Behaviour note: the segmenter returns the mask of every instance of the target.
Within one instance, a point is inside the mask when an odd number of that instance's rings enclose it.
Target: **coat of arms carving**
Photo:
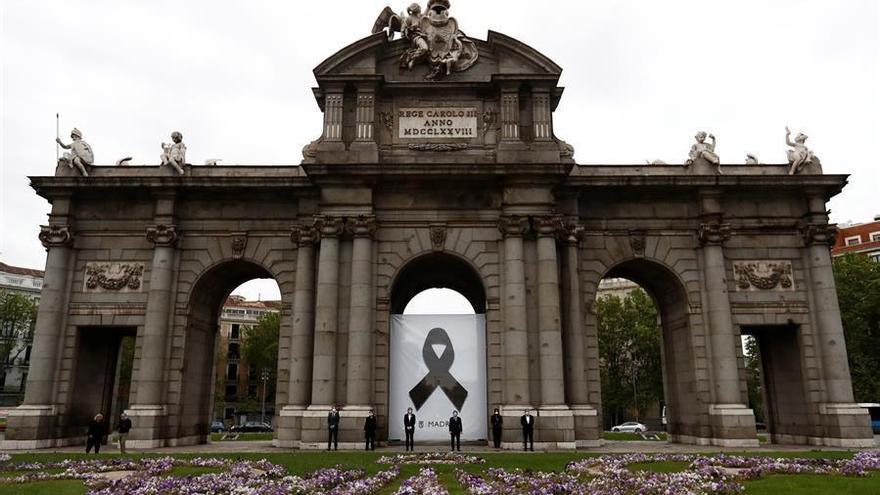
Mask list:
[[[396,32],[400,32],[403,38],[411,42],[411,47],[401,55],[400,64],[402,69],[411,70],[416,63],[425,62],[432,68],[426,77],[427,80],[438,80],[454,72],[460,72],[468,69],[477,61],[478,51],[474,42],[459,30],[457,19],[449,16],[450,0],[429,0],[424,12],[418,3],[411,4],[404,13],[396,14],[388,7],[383,10],[373,27],[374,34],[387,29],[389,38],[393,38]]]

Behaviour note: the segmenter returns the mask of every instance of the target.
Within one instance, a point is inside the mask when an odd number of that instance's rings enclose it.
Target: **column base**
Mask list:
[[[681,443],[694,443],[698,445],[707,445],[727,447],[759,447],[753,410],[742,404],[711,404],[709,408],[709,419],[713,436],[709,438],[701,437],[691,437],[687,435],[675,435]],[[687,439],[696,439],[693,442]],[[709,441],[708,445],[702,442]]]
[[[855,448],[872,447],[876,446],[871,426],[870,417],[867,410],[853,403],[827,403],[819,405],[820,420],[825,434],[821,438],[822,446]]]
[[[0,444],[0,449],[7,450],[17,450],[50,448],[69,445],[74,443],[74,439],[56,438],[57,410],[54,405],[22,405],[10,411],[7,420],[7,427],[4,440]]]
[[[574,419],[574,425],[576,444],[576,448],[593,448],[602,446],[604,443],[601,436],[602,430],[597,409],[591,405],[572,405],[571,409]]]
[[[276,424],[276,438],[272,440],[273,447],[295,449],[300,448],[300,444],[303,414],[307,406],[299,405],[288,405],[283,407],[279,414]]]
[[[189,441],[185,438],[171,439],[166,438],[165,430],[168,416],[166,405],[132,405],[125,412],[132,421],[132,428],[127,441],[127,447],[134,449],[147,449],[181,445],[194,445],[202,442],[197,441],[196,437]]]

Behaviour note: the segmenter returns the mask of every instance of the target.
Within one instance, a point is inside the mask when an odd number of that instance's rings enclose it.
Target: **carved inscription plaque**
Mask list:
[[[456,107],[426,107],[424,108],[400,108],[397,114],[398,126],[398,136],[402,139],[428,139],[432,138],[453,139],[472,139],[477,137],[477,124],[478,116],[476,108]]]

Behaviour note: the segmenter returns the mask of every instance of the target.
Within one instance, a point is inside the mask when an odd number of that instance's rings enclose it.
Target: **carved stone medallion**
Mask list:
[[[140,292],[142,288],[142,280],[145,267],[144,263],[126,262],[90,262],[86,264],[84,282],[84,292]]]
[[[791,291],[795,290],[791,261],[754,260],[756,261],[737,261],[733,263],[734,273],[737,291]]]

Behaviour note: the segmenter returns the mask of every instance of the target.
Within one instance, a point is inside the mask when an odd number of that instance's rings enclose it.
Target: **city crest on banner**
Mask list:
[[[485,319],[484,315],[393,315],[391,325],[390,356],[389,439],[404,439],[403,417],[407,408],[412,407],[417,417],[415,441],[437,441],[449,439],[448,420],[455,410],[459,411],[463,425],[462,440],[482,440],[487,438],[487,397]]]

